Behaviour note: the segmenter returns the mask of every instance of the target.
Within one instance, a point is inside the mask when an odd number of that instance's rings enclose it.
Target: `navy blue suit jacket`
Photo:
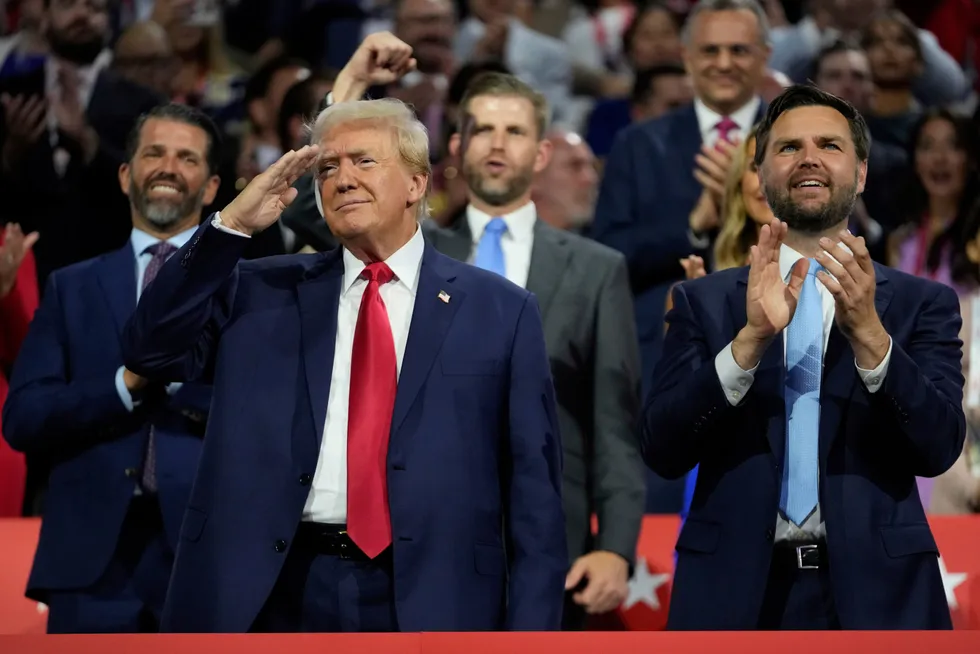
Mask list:
[[[650,376],[663,344],[664,316],[669,287],[685,277],[679,260],[691,254],[706,254],[696,250],[689,240],[689,217],[703,189],[693,175],[696,154],[700,152],[702,140],[695,110],[692,103],[651,121],[630,125],[618,134],[606,161],[591,234],[594,239],[623,253],[627,260],[631,283],[636,299],[635,307],[644,373],[644,391],[648,391]],[[761,119],[765,106],[761,104],[757,120]]]
[[[196,470],[210,401],[210,387],[195,384],[184,385],[170,397],[159,384],[130,414],[116,391],[115,374],[124,361],[120,341],[123,327],[136,308],[136,259],[129,242],[117,251],[58,270],[48,278],[47,288],[13,368],[9,395],[3,409],[4,436],[11,446],[51,466],[39,544],[28,585],[28,596],[42,601],[46,590],[86,588],[98,580],[112,557],[138,478],[150,424],[155,426],[158,496],[166,532],[174,548]]]
[[[873,395],[859,378],[850,344],[835,325],[832,329],[824,361],[819,440],[821,515],[826,525],[830,576],[841,625],[846,629],[949,629],[950,618],[937,559],[937,550],[917,490],[915,476],[934,477],[947,470],[961,453],[965,436],[962,391],[960,320],[957,298],[951,288],[877,265],[875,305],[893,346],[884,384]],[[771,343],[741,404],[731,407],[718,379],[713,359],[746,323],[745,300],[748,267],[717,272],[677,286],[664,348],[642,422],[642,448],[647,464],[664,477],[677,478],[699,463],[699,474],[690,513],[677,542],[678,560],[668,626],[677,629],[753,629],[757,625],[771,559],[785,449],[784,366],[782,337]]]
[[[399,628],[404,631],[463,630],[552,630],[560,627],[567,556],[561,496],[561,450],[554,393],[539,312],[534,296],[501,277],[440,255],[427,243],[423,257],[415,307],[399,382],[388,451],[388,488],[393,541],[395,601]],[[163,268],[144,296],[124,338],[127,364],[137,373],[179,380],[214,378],[214,400],[199,472],[183,526],[162,626],[169,631],[243,632],[250,628],[276,581],[301,517],[319,455],[333,363],[338,306],[344,269],[340,248],[321,254],[272,257],[237,264],[248,239],[219,231],[208,222]]]

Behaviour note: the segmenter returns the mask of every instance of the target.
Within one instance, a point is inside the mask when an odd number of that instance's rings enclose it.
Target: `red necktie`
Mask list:
[[[726,115],[716,126],[717,131],[718,130],[720,139],[729,143],[733,143],[729,133],[738,130],[739,126],[734,120],[727,116]]]
[[[367,283],[360,305],[353,342],[348,419],[347,488],[347,531],[354,543],[372,559],[387,548],[391,541],[391,532],[386,477],[386,468],[389,434],[397,386],[397,364],[393,337],[387,311],[379,290],[380,285],[391,281],[393,273],[385,263],[374,263],[367,266],[362,274]]]

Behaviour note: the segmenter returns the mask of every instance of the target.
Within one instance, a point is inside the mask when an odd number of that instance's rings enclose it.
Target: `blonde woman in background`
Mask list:
[[[772,220],[773,215],[766,201],[754,161],[756,142],[756,129],[754,126],[733,154],[732,167],[727,178],[723,200],[721,228],[713,249],[713,270],[721,270],[746,265],[750,247],[756,243],[761,228]],[[706,275],[706,266],[702,257],[693,255],[681,261],[688,280]],[[668,311],[671,305],[668,297]]]

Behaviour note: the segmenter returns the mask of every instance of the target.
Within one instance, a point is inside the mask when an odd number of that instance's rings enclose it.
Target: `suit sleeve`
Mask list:
[[[561,493],[562,475],[562,454],[555,396],[546,350],[542,324],[536,301],[530,294],[526,299],[519,318],[511,354],[511,373],[509,395],[509,429],[510,463],[507,478],[507,547],[510,560],[506,630],[537,631],[559,630],[561,623],[568,558]]]
[[[690,207],[679,207],[676,201],[668,201],[658,183],[658,168],[679,165],[676,161],[666,161],[662,152],[650,145],[650,138],[634,126],[619,132],[606,162],[591,233],[596,240],[623,253],[626,257],[632,290],[638,293],[658,284],[684,277],[679,260],[693,253],[703,254],[691,242],[688,233]],[[662,198],[655,206],[642,206],[639,189],[642,184],[645,196]]]
[[[116,367],[108,366],[104,371],[72,370],[68,334],[68,321],[63,311],[57,272],[49,278],[42,303],[34,314],[34,319],[23,342],[12,373],[9,393],[3,408],[3,435],[13,449],[30,454],[52,453],[64,445],[83,446],[79,438],[108,437],[109,429],[127,420],[131,416],[117,393],[114,379]]]
[[[958,307],[958,300],[953,290],[937,284],[938,292],[917,314],[914,331],[909,343],[904,348],[893,339],[889,368],[883,384],[877,392],[868,394],[870,401],[897,429],[894,437],[903,440],[897,452],[905,452],[908,464],[916,476],[935,477],[948,470],[963,451],[966,429],[962,403],[964,380],[962,373],[962,343],[959,337],[962,321]]]
[[[723,431],[726,421],[737,411],[744,411],[752,405],[751,399],[734,408],[729,402],[722,387],[715,364],[715,356],[710,352],[682,282],[673,289],[673,308],[667,316],[668,328],[661,357],[655,369],[653,382],[641,417],[640,444],[644,460],[653,471],[668,480],[682,477],[699,463],[702,450]]]
[[[640,362],[634,314],[625,261],[619,256],[601,288],[596,322],[594,384],[595,428],[593,479],[593,492],[598,515],[599,534],[596,549],[615,552],[633,564],[645,505],[645,477],[636,429],[640,400]]]
[[[124,329],[122,344],[125,364],[132,371],[147,378],[171,382],[207,381],[212,371],[220,332],[230,316],[238,281],[237,265],[251,239],[216,229],[208,217],[193,237],[166,263],[142,295],[135,312]]]

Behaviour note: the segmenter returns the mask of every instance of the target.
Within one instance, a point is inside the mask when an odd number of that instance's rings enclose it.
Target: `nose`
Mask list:
[[[800,166],[809,168],[820,167],[822,165],[819,158],[819,147],[815,144],[811,142],[804,145],[801,151]]]
[[[494,130],[492,135],[491,144],[493,150],[504,150],[506,137],[504,130]]]
[[[342,160],[338,166],[334,179],[336,186],[337,192],[346,192],[357,188],[357,185],[354,165],[350,161]]]
[[[732,68],[733,62],[732,53],[726,48],[720,48],[716,60],[716,65],[719,69],[728,70]]]

